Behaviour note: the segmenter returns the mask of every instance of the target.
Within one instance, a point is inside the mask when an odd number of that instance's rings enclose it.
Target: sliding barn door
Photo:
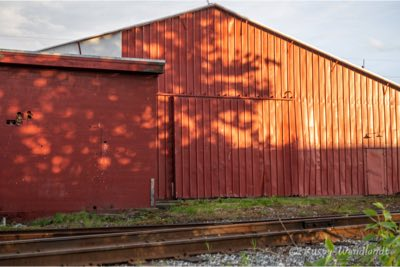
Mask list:
[[[233,197],[241,197],[271,195],[290,195],[292,184],[290,171],[291,165],[289,126],[289,102],[270,101],[246,99],[199,97],[174,97],[174,129],[175,169],[175,190],[176,198]]]

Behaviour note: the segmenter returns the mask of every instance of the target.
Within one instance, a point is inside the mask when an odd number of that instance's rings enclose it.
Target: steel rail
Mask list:
[[[161,229],[170,227],[170,225],[153,225],[149,226],[137,226],[115,227],[107,227],[85,228],[78,228],[48,229],[40,229],[18,230],[12,230],[0,231],[0,242],[5,241],[23,240],[43,238],[62,237],[68,236],[87,235],[107,233],[125,232],[132,231],[136,231],[150,229]]]
[[[218,225],[207,225],[183,226],[159,229],[150,229],[122,232],[85,235],[39,239],[8,241],[0,242],[0,253],[22,253],[49,250],[91,246],[96,245],[103,245],[122,244],[132,242],[159,241],[180,238],[192,238],[200,236],[247,233],[252,232],[266,232],[305,229],[320,227],[345,226],[363,224],[371,222],[367,216],[352,216],[350,217],[342,217],[298,219],[270,221],[264,222],[237,223]],[[393,214],[393,218],[400,220],[400,214]]]
[[[219,221],[195,223],[174,224],[150,225],[121,226],[107,227],[74,228],[60,228],[17,230],[10,230],[0,231],[0,241],[7,241],[31,239],[43,238],[60,237],[66,236],[87,235],[107,233],[127,232],[134,231],[145,230],[166,229],[191,226],[201,226],[222,225],[238,223],[261,222],[270,222],[279,221],[276,219],[254,219],[243,221],[239,220],[226,222],[227,221]],[[327,216],[313,217],[301,217],[282,219],[283,221],[296,220],[324,219],[335,218],[344,216],[332,215]],[[353,214],[348,217],[359,216],[363,216],[363,214]],[[398,212],[393,212],[391,213],[395,214]]]
[[[303,244],[319,242],[330,236],[334,241],[344,238],[356,238],[363,234],[365,225],[348,226],[321,228],[315,228],[304,230],[294,230],[274,232],[265,232],[253,233],[206,236],[187,239],[178,239],[162,241],[148,242],[134,242],[126,244],[122,244],[103,246],[95,246],[83,248],[77,248],[39,252],[34,252],[19,254],[12,254],[0,255],[0,264],[16,266],[25,265],[88,265],[129,262],[133,263],[145,260],[173,257],[185,257],[201,253],[209,253],[227,251],[235,251],[250,248],[255,244],[259,247],[282,245],[290,244],[292,238],[298,244]]]
[[[123,257],[123,261],[150,259],[158,257],[184,256],[202,252],[196,242],[195,248],[189,248],[189,254],[176,242],[186,243],[183,240],[196,240],[200,242],[210,250],[209,241],[226,243],[226,239],[232,238],[236,240],[238,236],[260,235],[255,242],[264,245],[263,241],[266,237],[269,241],[272,237],[280,236],[279,240],[294,242],[307,242],[309,233],[314,233],[316,229],[341,229],[340,234],[349,238],[353,238],[360,234],[360,225],[364,226],[372,221],[366,216],[350,216],[346,217],[332,217],[284,220],[274,221],[205,226],[186,227],[105,234],[55,238],[10,241],[0,242],[0,265],[15,265],[36,264],[40,265],[51,264],[79,264],[118,263]],[[175,250],[167,244],[174,244],[173,247],[181,247],[179,251],[165,253],[160,251],[160,247],[155,245],[165,246],[162,251]],[[355,234],[349,236],[349,232],[343,232],[343,229],[354,229],[358,229]],[[394,220],[400,221],[400,212],[392,215]],[[225,248],[236,248],[236,242]],[[249,243],[246,243],[246,248],[251,247]],[[150,251],[145,252],[150,245]],[[130,251],[130,258],[126,250]],[[304,239],[299,238],[304,235]],[[273,239],[275,243],[278,239]],[[241,244],[238,248],[243,248]],[[238,243],[243,244],[242,240]],[[216,248],[220,248],[219,244]]]

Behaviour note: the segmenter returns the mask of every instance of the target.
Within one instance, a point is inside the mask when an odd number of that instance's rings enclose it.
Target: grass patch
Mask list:
[[[358,207],[353,204],[355,203],[344,203],[346,204],[339,205],[333,208],[332,207],[332,212],[338,213],[341,214],[353,214],[360,213],[360,211]]]
[[[249,209],[256,207],[265,207],[288,206],[296,206],[303,207],[319,205],[323,205],[327,204],[330,200],[323,198],[303,198],[281,197],[271,197],[269,198],[248,198],[244,199],[234,198],[219,199],[213,200],[193,200],[181,201],[175,206],[171,208],[171,212],[186,214],[191,215],[206,213],[207,214],[213,214],[221,210],[230,211]]]
[[[113,216],[101,215],[95,213],[91,213],[84,211],[73,213],[57,213],[53,216],[39,219],[32,221],[29,225],[33,227],[59,226],[78,227],[98,227],[103,226],[109,224],[113,224],[113,222],[117,222],[117,223],[121,220]]]
[[[361,213],[363,209],[372,208],[372,203],[379,201],[383,203],[388,209],[398,211],[400,210],[400,196],[392,196],[390,197],[279,197],[247,198],[243,199],[237,198],[226,198],[203,200],[186,200],[176,201],[171,207],[164,209],[146,209],[128,210],[110,213],[88,212],[84,211],[72,213],[58,213],[51,217],[41,218],[27,223],[28,228],[97,227],[159,224],[164,224],[209,221],[230,220],[238,220],[274,218],[286,218],[344,214],[357,214]],[[10,229],[10,225],[7,225],[3,230]]]
[[[0,225],[0,231],[6,231],[15,230],[15,228],[10,225],[11,226],[6,226],[2,225],[1,227]]]

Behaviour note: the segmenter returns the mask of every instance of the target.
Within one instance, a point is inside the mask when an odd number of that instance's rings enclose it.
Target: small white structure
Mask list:
[[[122,44],[121,37],[122,36],[121,31],[111,33],[94,37],[87,39],[79,40],[62,44],[41,50],[41,52],[53,53],[62,54],[70,54],[99,56],[116,57],[122,57],[122,53],[121,44]]]

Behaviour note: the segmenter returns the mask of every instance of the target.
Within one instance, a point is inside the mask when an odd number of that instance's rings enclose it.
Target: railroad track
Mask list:
[[[0,241],[6,241],[21,240],[43,238],[60,237],[82,235],[87,235],[107,233],[125,232],[160,229],[168,229],[182,227],[224,225],[231,223],[218,221],[216,222],[188,223],[181,224],[143,225],[128,226],[106,227],[80,228],[53,228],[45,229],[13,230],[0,231]],[[238,223],[263,222],[276,222],[276,219],[255,219],[251,220],[231,222],[238,224]],[[324,220],[339,217],[334,215],[329,216],[318,217]],[[297,217],[296,220],[302,220],[309,221],[312,217]],[[352,216],[363,216],[363,214],[356,214]],[[285,219],[285,221],[290,221],[290,219]]]
[[[71,229],[66,236],[3,241],[0,242],[0,265],[79,265],[104,264],[130,262],[132,263],[145,260],[173,257],[185,257],[196,254],[229,251],[235,251],[249,248],[279,245],[313,243],[322,241],[328,236],[335,241],[345,238],[361,238],[364,234],[365,225],[371,222],[370,218],[360,215],[343,217],[325,217],[244,222],[224,224],[218,223],[210,224],[139,227],[128,227],[105,229],[107,228],[92,228],[86,231],[77,232],[73,235]],[[400,221],[400,213],[393,213],[394,221]]]

